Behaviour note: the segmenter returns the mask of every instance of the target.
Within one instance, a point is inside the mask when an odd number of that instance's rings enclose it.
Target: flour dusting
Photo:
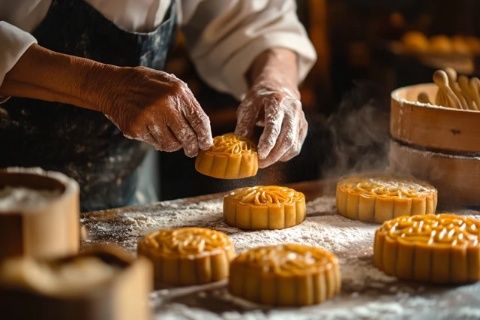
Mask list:
[[[21,187],[10,187],[8,186],[0,189],[0,211],[20,211],[33,208],[44,205],[48,203],[52,200],[56,198],[61,194],[60,191],[41,190],[37,190]]]
[[[87,242],[96,242],[105,241],[118,243],[135,253],[137,240],[147,233],[159,228],[189,226],[209,227],[226,233],[232,238],[237,252],[258,246],[292,242],[324,247],[337,255],[339,259],[342,278],[342,292],[334,299],[315,306],[300,308],[271,308],[254,304],[232,296],[227,292],[225,282],[200,286],[166,289],[152,293],[151,300],[157,319],[320,319],[399,319],[420,319],[431,318],[446,319],[457,318],[476,319],[480,318],[480,285],[475,284],[453,287],[431,286],[401,281],[386,275],[372,265],[374,231],[379,225],[350,220],[336,214],[334,197],[319,197],[307,203],[307,219],[301,225],[281,230],[243,231],[225,224],[222,215],[222,198],[218,196],[214,198],[193,203],[182,200],[167,201],[153,205],[119,211],[116,217],[104,217],[100,215],[85,216],[82,221],[89,230],[91,237]]]

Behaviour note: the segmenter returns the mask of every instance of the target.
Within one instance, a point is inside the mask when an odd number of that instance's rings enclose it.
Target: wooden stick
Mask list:
[[[459,83],[460,82],[455,82],[452,84],[450,84],[450,86],[460,102],[463,110],[468,110],[471,103],[471,100],[469,94],[468,96],[468,92],[464,92]]]
[[[459,100],[453,91],[449,86],[449,81],[448,76],[446,72],[442,70],[438,70],[434,72],[433,79],[434,83],[436,83],[439,88],[443,93],[445,97],[447,103],[447,107],[450,107],[460,109],[462,108]]]
[[[435,105],[448,107],[447,105],[448,103],[446,99],[445,95],[443,91],[443,89],[439,88],[438,89],[435,99]]]
[[[457,73],[453,68],[449,67],[448,67],[443,70],[445,71],[447,75],[449,80],[449,84],[451,85],[457,81]]]
[[[469,108],[469,104],[465,98],[459,85],[457,82],[453,82],[450,86],[452,90],[460,101],[461,108],[464,110],[468,110]]]
[[[462,93],[466,100],[467,100],[469,109],[478,110],[476,106],[480,105],[480,100],[476,100],[476,97],[473,91],[473,88],[469,81],[469,79],[465,76],[460,76],[458,79],[458,84],[461,89]]]
[[[460,88],[457,82],[457,73],[453,68],[449,67],[448,67],[444,69],[444,70],[448,77],[448,82],[449,86],[455,94],[459,100],[462,109],[467,110],[468,108],[468,104],[462,93]]]
[[[473,77],[470,81],[470,86],[474,95],[477,108],[480,107],[480,81],[477,77]]]

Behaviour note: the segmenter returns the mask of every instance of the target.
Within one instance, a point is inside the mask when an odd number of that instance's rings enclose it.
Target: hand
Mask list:
[[[263,168],[269,166],[278,161],[288,161],[299,154],[308,130],[308,124],[305,117],[300,100],[300,95],[297,88],[289,84],[266,78],[255,83],[249,91],[237,110],[237,124],[235,133],[241,136],[252,137],[255,126],[258,121],[263,122],[264,128],[258,143],[259,167]]]
[[[173,152],[183,148],[186,155],[192,158],[198,154],[199,149],[208,149],[213,143],[209,119],[186,84],[171,74],[143,67],[118,68],[115,75],[107,83],[97,84],[104,96],[101,100],[104,107],[101,108],[105,115],[124,133],[125,137],[148,143],[161,151]]]
[[[163,151],[175,151],[183,148],[186,155],[192,157],[196,155],[199,149],[208,149],[213,143],[208,115],[204,112],[185,83],[170,74],[143,67],[118,67],[83,58],[57,53],[33,43],[6,76],[0,87],[0,95],[23,97],[65,103],[95,111],[102,112],[129,138],[146,142]]]

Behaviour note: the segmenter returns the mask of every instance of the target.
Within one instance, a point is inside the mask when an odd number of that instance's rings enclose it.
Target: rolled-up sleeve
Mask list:
[[[2,84],[6,74],[10,71],[20,58],[31,45],[38,42],[31,34],[20,29],[15,26],[4,21],[0,21],[0,87]]]
[[[316,53],[305,31],[296,14],[296,3],[292,0],[205,0],[199,4],[191,17],[184,25],[184,31],[188,48],[192,59],[201,77],[210,85],[220,91],[229,93],[240,99],[248,88],[245,75],[255,58],[264,51],[270,48],[280,47],[290,49],[297,54],[299,63],[298,74],[299,81],[303,80],[316,60]]]

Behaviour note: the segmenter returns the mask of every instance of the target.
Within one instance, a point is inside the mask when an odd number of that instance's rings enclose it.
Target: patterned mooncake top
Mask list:
[[[276,186],[256,186],[252,187],[249,187],[237,189],[229,193],[226,197],[234,199],[243,204],[258,205],[270,205],[272,204],[279,205],[295,203],[299,201],[304,201],[305,197],[302,193],[288,187]]]
[[[422,244],[432,246],[446,246],[450,247],[459,246],[478,246],[480,233],[480,221],[474,218],[445,213],[436,215],[432,214],[423,215],[405,216],[386,221],[376,232],[395,241],[414,244]]]
[[[189,227],[187,228],[167,229],[154,232],[145,237],[139,244],[144,250],[150,251],[162,256],[183,257],[192,255],[197,256],[208,255],[214,253],[219,250],[223,250],[227,249],[232,250],[233,246],[229,237],[223,233],[212,229]]]
[[[273,274],[285,276],[307,274],[311,272],[319,272],[330,269],[338,265],[338,261],[335,255],[325,249],[298,244],[283,244],[281,245],[259,247],[243,252],[234,259],[233,263],[238,264],[257,269],[266,274]]]

